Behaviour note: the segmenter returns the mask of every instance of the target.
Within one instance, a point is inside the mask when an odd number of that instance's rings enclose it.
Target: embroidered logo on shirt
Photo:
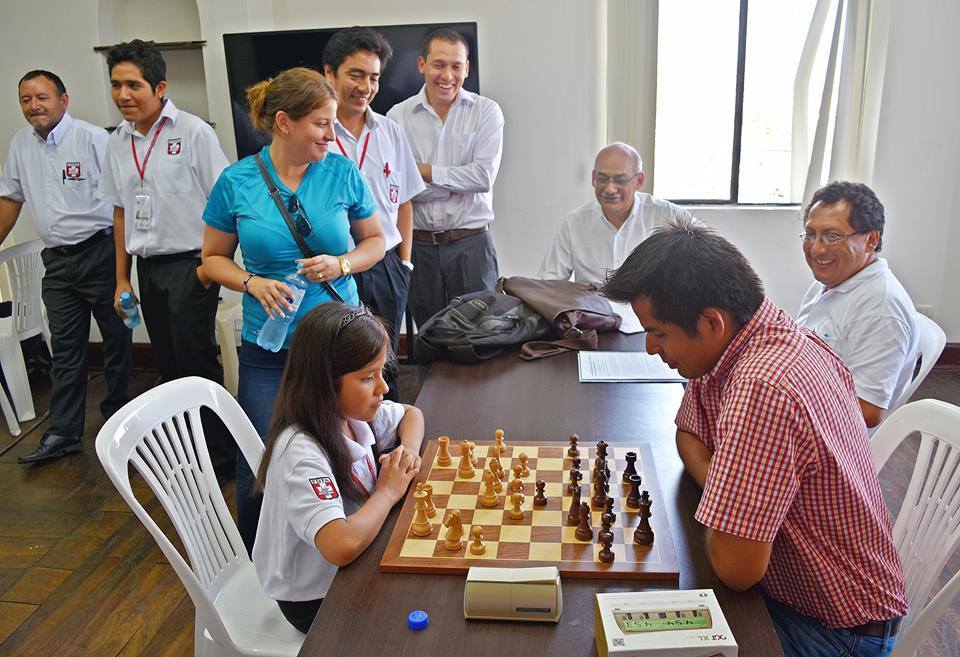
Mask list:
[[[397,204],[399,195],[399,187],[394,184],[389,184],[389,199],[392,204]]]
[[[334,481],[329,477],[310,478],[309,481],[313,488],[317,497],[321,500],[330,500],[338,498],[339,494]]]
[[[80,162],[66,162],[65,167],[65,178],[73,180],[79,180],[81,176],[81,166]]]
[[[167,149],[168,155],[179,155],[181,151],[181,138],[172,138],[167,140]]]

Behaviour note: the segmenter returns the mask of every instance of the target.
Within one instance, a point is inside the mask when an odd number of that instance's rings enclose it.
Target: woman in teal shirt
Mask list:
[[[367,270],[383,258],[385,242],[370,191],[355,165],[346,158],[326,151],[334,138],[333,125],[336,114],[336,94],[320,73],[308,68],[292,68],[247,90],[252,122],[273,141],[259,153],[295,223],[297,230],[317,256],[305,258],[269,192],[253,156],[247,157],[224,170],[213,189],[202,217],[206,224],[202,256],[205,270],[215,281],[228,288],[244,292],[242,338],[239,367],[238,400],[261,436],[267,434],[290,340],[299,319],[315,306],[333,299],[320,281],[330,282],[347,304],[358,305],[356,285],[349,273]],[[282,280],[299,267],[310,283],[281,350],[275,354],[256,345],[257,335],[269,316],[287,311],[292,292]],[[240,454],[237,475],[238,527],[249,552],[252,548],[259,514],[259,500],[251,498],[253,475]],[[239,244],[246,269],[239,267],[233,258]],[[350,251],[351,239],[357,246]]]

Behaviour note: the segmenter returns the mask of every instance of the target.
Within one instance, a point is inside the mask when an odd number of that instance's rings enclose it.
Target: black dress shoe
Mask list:
[[[41,440],[39,446],[33,451],[17,458],[18,463],[30,463],[59,458],[73,453],[82,452],[81,442],[81,438],[77,437],[69,437],[50,434],[46,434]]]

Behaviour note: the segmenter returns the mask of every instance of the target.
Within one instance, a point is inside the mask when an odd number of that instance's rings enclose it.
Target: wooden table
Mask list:
[[[692,518],[701,492],[683,470],[675,449],[673,420],[683,392],[680,384],[579,384],[576,354],[567,354],[529,363],[509,354],[476,366],[459,366],[444,362],[434,364],[416,403],[426,416],[426,437],[488,438],[496,427],[504,428],[508,436],[527,442],[564,439],[577,432],[585,445],[604,438],[608,443],[647,441],[652,447],[680,564],[680,588],[714,588],[738,642],[741,657],[779,657],[783,655],[759,592],[733,593],[714,576],[703,547],[703,527]],[[303,657],[320,655],[439,657],[462,655],[515,657],[519,655],[582,656],[595,654],[593,593],[656,588],[656,582],[563,579],[564,610],[559,624],[465,621],[463,617],[463,577],[380,574],[379,562],[396,519],[398,506],[371,547],[348,567],[339,571],[299,654]],[[641,349],[642,336],[602,335],[601,349]],[[421,608],[430,614],[430,627],[416,633],[405,627],[408,612]]]

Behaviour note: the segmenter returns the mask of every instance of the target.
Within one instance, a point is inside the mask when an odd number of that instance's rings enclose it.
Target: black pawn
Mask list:
[[[616,522],[616,515],[613,508],[614,501],[612,497],[606,497],[604,505],[604,511],[605,515],[609,515],[611,519],[611,524]]]
[[[578,483],[574,488],[572,495],[573,495],[571,504],[567,519],[567,524],[571,526],[578,525],[580,518],[581,492],[581,488]]]
[[[580,470],[581,468],[582,461],[580,457],[578,456],[579,457],[574,457],[572,460],[572,468],[575,469]]]
[[[589,505],[586,503],[582,503],[580,509],[579,523],[575,532],[575,537],[581,541],[593,541],[593,531],[591,525],[591,513]]]
[[[602,547],[598,554],[599,560],[603,563],[613,563],[615,559],[615,554],[611,548],[613,540],[612,532],[607,534],[601,534],[600,540]]]
[[[593,497],[591,499],[592,505],[598,508],[603,508],[609,489],[606,479],[602,472],[601,472],[594,483]]]
[[[637,453],[632,451],[626,453],[626,460],[627,464],[622,476],[623,483],[629,483],[629,476],[637,474],[636,467]]]
[[[533,501],[534,506],[543,506],[547,505],[548,499],[545,495],[545,480],[536,480],[536,494]]]
[[[637,544],[648,546],[653,544],[654,540],[654,533],[650,525],[648,517],[644,516],[641,516],[639,524],[634,533],[634,540]]]
[[[612,522],[608,513],[603,513],[601,516],[601,528],[598,534],[598,542],[602,542],[604,535],[608,533],[611,537],[613,536],[611,528]]]
[[[573,492],[574,486],[578,485],[580,480],[582,479],[582,474],[579,469],[574,469],[570,471],[570,482],[567,487],[567,492],[571,495]]]
[[[608,445],[605,441],[601,440],[597,443],[596,448],[597,456],[605,459],[607,456],[607,449]]]
[[[629,480],[630,488],[626,501],[627,506],[635,509],[639,508],[640,495],[639,488],[641,479],[639,475],[631,475]]]
[[[570,445],[569,449],[567,451],[567,456],[572,458],[580,456],[580,453],[578,447],[578,442],[579,438],[575,433],[569,437]]]

